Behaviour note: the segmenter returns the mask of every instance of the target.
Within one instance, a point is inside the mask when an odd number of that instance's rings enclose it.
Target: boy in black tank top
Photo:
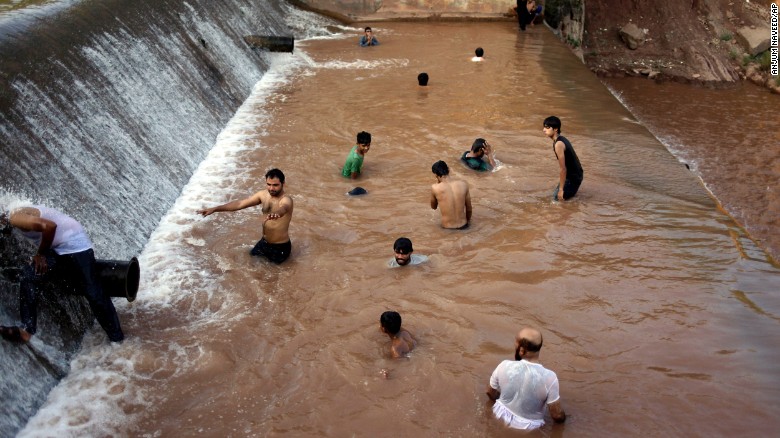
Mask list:
[[[583,170],[576,153],[568,139],[560,135],[562,125],[560,119],[554,116],[550,116],[543,121],[543,130],[544,134],[553,140],[553,151],[560,165],[559,183],[554,192],[553,199],[558,200],[564,200],[572,198],[577,192],[582,182],[584,175]]]

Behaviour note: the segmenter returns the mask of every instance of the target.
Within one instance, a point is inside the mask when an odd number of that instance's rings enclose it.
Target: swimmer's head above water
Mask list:
[[[429,79],[429,77],[427,73],[423,72],[419,74],[418,74],[417,78],[418,80],[418,84],[421,86],[427,86]]]
[[[402,323],[401,317],[399,313],[395,311],[385,311],[380,317],[380,326],[383,332],[387,333],[391,335],[396,335],[400,331]]]
[[[474,155],[480,157],[478,156],[484,155],[486,144],[486,140],[482,138],[477,138],[472,145],[471,150],[471,151]]]
[[[393,247],[395,255],[395,259],[399,266],[403,266],[408,265],[411,260],[411,256],[413,249],[411,240],[405,237],[401,237],[396,240]]]

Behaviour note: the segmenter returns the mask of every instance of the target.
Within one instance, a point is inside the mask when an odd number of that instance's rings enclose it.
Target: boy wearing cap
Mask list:
[[[393,248],[395,255],[388,264],[389,267],[393,268],[410,265],[415,265],[423,263],[427,261],[428,257],[424,255],[413,254],[413,249],[411,240],[405,237],[400,237],[395,242]]]

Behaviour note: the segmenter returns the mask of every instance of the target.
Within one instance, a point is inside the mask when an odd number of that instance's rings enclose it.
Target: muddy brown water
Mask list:
[[[656,85],[643,79],[610,80],[608,83],[641,122],[645,125],[683,162],[688,164],[702,179],[719,202],[775,260],[780,260],[780,189],[780,115],[777,110],[780,99],[766,90],[749,83],[718,90],[672,83]]]
[[[311,63],[250,111],[273,116],[263,129],[248,129],[235,167],[211,182],[215,190],[230,183],[233,198],[261,189],[266,168],[279,166],[287,175],[286,190],[296,203],[291,228],[293,256],[278,267],[248,256],[261,222],[255,209],[198,220],[192,213],[176,220],[188,227],[180,233],[155,235],[147,249],[163,245],[173,261],[148,256],[139,304],[119,306],[129,340],[92,368],[124,370],[121,384],[83,377],[80,389],[110,384],[118,405],[116,416],[133,417],[133,424],[115,425],[87,407],[65,408],[82,416],[43,413],[31,426],[44,430],[52,424],[102,422],[101,434],[149,436],[516,436],[493,418],[483,389],[498,362],[513,355],[513,334],[526,324],[540,328],[545,338],[540,361],[559,375],[563,405],[570,417],[564,425],[548,424],[531,436],[707,436],[773,435],[780,425],[773,408],[779,404],[780,271],[729,216],[722,212],[694,172],[685,168],[552,34],[540,27],[519,35],[513,23],[447,24],[376,23],[380,47],[359,49],[356,38],[300,42]],[[444,231],[429,204],[432,162],[441,159],[470,184],[475,216],[468,231]],[[585,180],[575,200],[561,204],[550,200],[558,172],[550,142],[541,131],[544,116],[559,115],[585,169]],[[377,330],[380,313],[396,309],[421,343],[408,359],[389,359],[387,338]],[[339,176],[342,164],[359,130],[371,131],[373,140],[359,184],[370,193],[357,199],[344,196],[355,184]],[[475,175],[457,161],[477,136],[492,142],[500,165],[496,172]],[[431,256],[428,264],[388,270],[394,239],[410,237],[417,253]],[[469,62],[477,45],[486,49],[484,63]],[[416,75],[425,70],[431,78],[428,88],[417,87]],[[224,201],[231,197],[204,195],[197,204]],[[752,120],[739,120],[744,129],[759,129]]]

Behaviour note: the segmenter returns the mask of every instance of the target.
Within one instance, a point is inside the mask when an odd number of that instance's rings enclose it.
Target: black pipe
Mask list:
[[[140,278],[140,267],[137,258],[133,257],[130,261],[108,260],[96,260],[95,269],[100,282],[105,294],[114,297],[126,298],[130,302],[135,301],[138,290]]]
[[[250,35],[243,37],[246,43],[253,48],[265,49],[272,52],[293,52],[294,46],[294,37],[280,36],[267,36]]]

